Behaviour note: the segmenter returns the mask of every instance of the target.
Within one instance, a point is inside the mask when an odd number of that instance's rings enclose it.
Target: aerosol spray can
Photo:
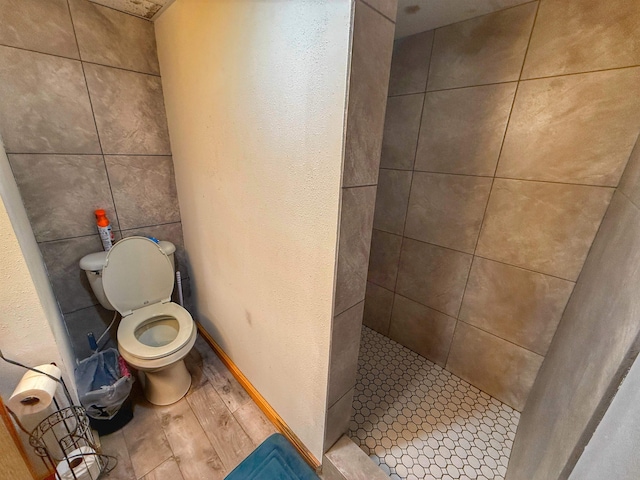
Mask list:
[[[115,242],[114,232],[113,234],[112,228],[106,214],[105,210],[99,209],[95,211],[97,227],[103,245],[104,251],[109,251],[112,247]]]

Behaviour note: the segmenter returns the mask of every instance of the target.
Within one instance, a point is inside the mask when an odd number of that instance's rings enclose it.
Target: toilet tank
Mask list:
[[[81,269],[85,271],[91,287],[96,297],[101,305],[108,310],[114,311],[116,310],[110,303],[105,294],[102,283],[102,270],[106,262],[107,252],[102,251],[100,252],[92,253],[85,256],[81,259],[79,264]],[[159,241],[158,245],[163,252],[168,256],[174,271],[175,271],[175,262],[174,253],[176,249],[174,244],[168,241]]]

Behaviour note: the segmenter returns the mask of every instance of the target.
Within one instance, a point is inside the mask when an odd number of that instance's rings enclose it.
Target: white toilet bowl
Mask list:
[[[170,303],[156,304],[138,309],[121,321],[117,334],[119,352],[126,362],[134,368],[144,373],[144,387],[145,397],[152,403],[158,405],[167,405],[175,402],[183,397],[191,386],[191,377],[184,364],[183,359],[193,347],[197,336],[197,330],[189,313],[177,304]]]
[[[188,311],[171,301],[174,282],[172,263],[156,242],[144,237],[128,237],[118,242],[108,253],[102,272],[102,285],[106,298],[123,317],[117,331],[118,347],[121,355],[127,363],[144,374],[144,392],[148,401],[157,405],[168,405],[181,399],[191,387],[191,377],[184,364],[183,360],[195,343],[197,332],[194,321]]]

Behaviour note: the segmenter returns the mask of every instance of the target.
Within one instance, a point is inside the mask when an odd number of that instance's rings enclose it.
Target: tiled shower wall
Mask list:
[[[639,138],[586,260],[584,266],[522,414],[509,466],[508,480],[567,479],[579,457],[588,464],[598,458],[592,446],[584,449],[621,386],[640,350],[640,323],[637,318],[640,305],[637,287],[640,282],[640,142]],[[633,465],[634,474],[621,472],[631,464],[614,465],[599,458],[600,462],[590,473],[589,478],[637,478],[637,465]],[[577,480],[588,477],[574,472],[570,478]],[[629,435],[627,442],[633,446],[634,439]],[[625,412],[624,424],[631,413]],[[624,435],[622,428],[615,434]]]
[[[184,277],[189,277],[183,246],[182,231],[152,23],[84,0],[0,0],[0,132],[55,294],[63,313],[77,358],[83,358],[90,354],[85,334],[91,330],[100,335],[113,315],[99,306],[78,263],[82,255],[103,250],[95,226],[94,208],[105,208],[117,238],[141,234],[171,241],[177,245],[177,264]]]
[[[627,160],[640,127],[640,62],[639,3],[620,0],[604,3],[593,0],[541,0],[398,40],[395,44],[384,133],[364,317],[364,323],[440,365],[518,410],[522,409]]]
[[[354,17],[345,140],[340,221],[338,236],[338,252],[329,371],[329,379],[324,449],[328,450],[348,429],[355,386],[372,227],[388,84],[396,16],[396,0],[355,0],[354,5]]]

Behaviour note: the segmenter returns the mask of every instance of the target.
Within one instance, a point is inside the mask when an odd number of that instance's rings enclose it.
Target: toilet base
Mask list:
[[[149,402],[155,405],[168,405],[177,402],[185,396],[191,385],[191,376],[185,365],[184,360],[180,360],[167,367],[154,371],[139,372],[144,375],[144,395]]]

